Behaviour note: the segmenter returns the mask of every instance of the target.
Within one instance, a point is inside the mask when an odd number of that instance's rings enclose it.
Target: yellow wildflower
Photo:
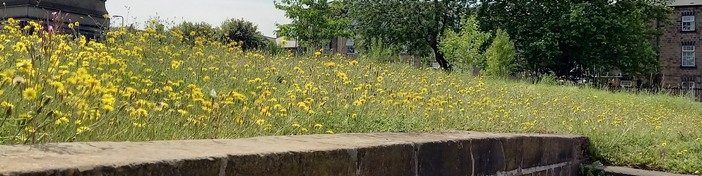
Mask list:
[[[37,90],[35,88],[31,87],[24,89],[22,96],[23,95],[24,100],[33,100],[37,98],[38,96]]]
[[[54,124],[59,125],[70,122],[70,120],[66,117],[62,117],[58,119],[54,122],[56,123]]]
[[[76,134],[80,134],[84,132],[90,131],[91,129],[91,128],[86,126],[82,126],[76,129]]]

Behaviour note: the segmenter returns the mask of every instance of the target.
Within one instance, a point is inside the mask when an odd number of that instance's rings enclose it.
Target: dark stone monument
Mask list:
[[[51,23],[53,24],[52,20],[59,14],[63,24],[54,28],[58,30],[68,30],[68,23],[79,22],[80,26],[75,28],[77,32],[90,38],[100,38],[109,27],[109,18],[105,18],[105,15],[108,14],[105,5],[106,0],[0,0],[2,7],[0,7],[0,18],[5,22],[9,17],[24,22],[33,21],[44,21],[44,24]]]

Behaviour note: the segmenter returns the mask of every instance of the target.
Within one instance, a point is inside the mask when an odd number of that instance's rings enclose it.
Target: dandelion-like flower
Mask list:
[[[32,87],[29,87],[24,90],[22,94],[24,99],[27,100],[33,100],[37,98],[38,96],[38,94],[36,89]]]

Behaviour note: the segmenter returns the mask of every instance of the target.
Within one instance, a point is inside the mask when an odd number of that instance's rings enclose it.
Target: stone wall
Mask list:
[[[352,134],[293,136],[274,136],[227,140],[152,141],[148,142],[103,142],[47,144],[28,146],[0,146],[0,175],[248,175],[253,176],[284,175],[361,175],[365,176],[382,175],[534,175],[552,176],[569,175],[577,175],[588,144],[588,139],[580,136],[573,136],[518,134],[505,134],[474,132],[446,132],[425,134],[403,133]]]

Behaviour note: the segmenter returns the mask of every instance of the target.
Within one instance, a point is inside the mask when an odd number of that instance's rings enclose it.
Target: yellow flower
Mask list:
[[[334,134],[334,131],[332,130],[327,130],[326,133],[330,134]]]
[[[262,125],[266,122],[265,121],[264,119],[258,119],[256,122],[256,124],[261,125]]]
[[[15,106],[11,103],[6,101],[4,101],[0,103],[0,107],[7,109],[13,109],[14,107]]]
[[[54,124],[59,125],[70,122],[70,120],[66,117],[62,117],[58,119],[54,122],[56,123]]]
[[[138,117],[143,117],[148,116],[148,114],[147,110],[142,108],[139,108],[135,110],[130,113],[131,116]]]
[[[16,63],[16,67],[23,71],[28,72],[32,70],[33,66],[30,60],[26,59],[21,59]]]
[[[298,123],[296,122],[292,124],[292,127],[298,128],[302,126]]]
[[[321,124],[315,124],[314,127],[317,128],[321,128],[324,126]]]
[[[37,98],[38,96],[37,90],[33,89],[35,88],[30,87],[26,89],[25,89],[22,94],[24,99],[27,100],[33,100]]]
[[[86,126],[82,126],[76,129],[76,134],[80,134],[84,132],[90,131],[91,129],[91,128]]]
[[[320,56],[322,53],[319,51],[318,51],[313,54],[316,56]]]

